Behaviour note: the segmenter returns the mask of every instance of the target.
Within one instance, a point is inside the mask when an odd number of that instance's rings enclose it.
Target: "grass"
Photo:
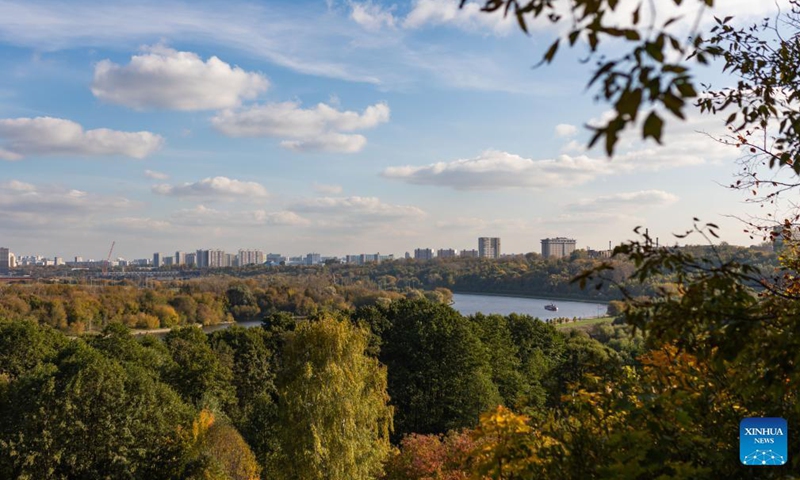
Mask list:
[[[598,324],[609,323],[613,321],[615,317],[608,316],[595,318],[583,319],[574,322],[564,323],[555,325],[558,329],[579,328],[586,327]]]

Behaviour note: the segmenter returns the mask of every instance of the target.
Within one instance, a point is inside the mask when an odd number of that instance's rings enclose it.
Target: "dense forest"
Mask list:
[[[463,317],[448,306],[423,299],[401,299],[387,304],[359,307],[352,315],[323,313],[300,320],[285,312],[268,315],[260,328],[233,327],[207,335],[194,326],[174,329],[161,339],[151,336],[134,337],[122,323],[111,323],[99,334],[70,338],[50,326],[29,320],[0,320],[0,478],[279,478],[294,479],[423,478],[442,466],[421,466],[407,457],[453,447],[448,442],[460,442],[464,456],[485,439],[476,438],[479,416],[501,404],[538,418],[550,406],[558,405],[572,382],[586,374],[605,375],[633,363],[643,344],[641,337],[630,338],[623,326],[606,325],[596,331],[603,344],[578,331],[565,333],[526,315]],[[467,474],[467,455],[447,467]]]

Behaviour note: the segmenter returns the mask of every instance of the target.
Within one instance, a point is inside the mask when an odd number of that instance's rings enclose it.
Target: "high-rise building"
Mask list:
[[[10,273],[11,265],[11,253],[9,248],[4,247],[0,247],[0,274],[4,275],[8,275]]]
[[[220,268],[230,266],[230,261],[226,253],[222,250],[216,249],[218,250],[208,250],[208,268]]]
[[[269,253],[266,257],[267,262],[273,265],[278,265],[285,264],[288,260],[286,256],[280,255],[282,254]]]
[[[318,253],[308,253],[305,258],[305,265],[316,265],[321,263],[321,255]]]
[[[419,248],[414,250],[414,258],[417,260],[432,260],[434,257],[434,253],[432,249],[428,248],[422,249]]]
[[[440,258],[455,258],[456,256],[456,251],[453,249],[439,249],[437,252],[437,257]]]
[[[209,268],[210,264],[209,259],[209,250],[197,250],[196,253],[195,263],[198,268]]]
[[[496,237],[480,237],[478,240],[478,249],[480,258],[489,258],[496,259],[500,257],[501,251],[501,246],[500,238]]]
[[[155,253],[153,254],[153,258],[152,265],[157,268],[158,268],[162,266],[161,257],[160,253]]]
[[[541,240],[541,246],[542,256],[546,258],[561,258],[570,256],[572,252],[574,252],[576,248],[576,240],[563,237],[557,237],[555,238],[547,238]]]
[[[249,265],[260,265],[265,263],[265,257],[263,252],[259,250],[239,250],[238,255],[238,264],[237,266],[241,267]]]
[[[174,264],[177,265],[184,265],[187,263],[186,259],[186,255],[188,255],[184,252],[176,251],[174,259]]]
[[[478,258],[479,254],[478,250],[473,249],[469,250],[465,249],[460,251],[460,257],[465,258]]]
[[[188,266],[196,267],[197,265],[197,253],[186,253],[185,256],[185,264]]]

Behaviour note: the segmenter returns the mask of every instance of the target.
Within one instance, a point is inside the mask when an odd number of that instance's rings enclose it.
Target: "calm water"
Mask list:
[[[453,294],[453,302],[452,307],[464,315],[468,315],[480,312],[486,314],[498,314],[507,315],[511,313],[526,314],[543,320],[558,317],[577,318],[587,318],[605,315],[607,306],[603,304],[568,301],[556,301],[544,299],[496,296],[469,294]],[[228,324],[205,327],[204,330],[208,333],[230,327]],[[238,323],[239,325],[247,328],[261,326],[260,321]],[[544,309],[544,306],[553,302],[558,308],[558,312],[552,312]]]
[[[607,306],[602,304],[568,301],[558,301],[542,299],[466,294],[453,294],[453,307],[465,316],[479,312],[486,314],[495,313],[505,315],[512,313],[527,314],[540,319],[547,319],[559,317],[574,318],[572,317],[584,318],[605,315]],[[552,312],[544,309],[544,306],[553,302],[558,308],[558,312]]]

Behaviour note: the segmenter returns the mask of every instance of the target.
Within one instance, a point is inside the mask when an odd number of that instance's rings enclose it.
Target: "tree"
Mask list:
[[[40,367],[10,383],[0,411],[0,478],[168,478],[179,475],[184,465],[184,443],[179,434],[180,428],[187,426],[192,412],[173,391],[138,368],[124,368],[78,339],[64,347],[52,364]]]
[[[446,435],[428,435],[410,434],[401,441],[399,449],[387,462],[384,480],[426,480],[430,479],[445,480],[467,480],[471,478],[472,467],[469,461],[469,456],[478,445],[473,439],[470,431],[452,431]]]
[[[344,480],[372,479],[381,473],[383,462],[389,452],[389,435],[392,423],[392,409],[388,405],[386,370],[377,360],[366,355],[367,334],[346,322],[326,318],[313,322],[305,322],[298,325],[296,330],[288,335],[282,358],[282,368],[278,375],[279,403],[279,434],[281,451],[274,461],[271,471],[278,478],[306,480],[317,479]]]
[[[235,408],[230,408],[228,414],[262,463],[266,463],[266,458],[277,449],[276,429],[277,419],[277,391],[274,383],[276,367],[273,354],[269,347],[271,336],[267,331],[259,328],[246,328],[232,325],[232,327],[214,332],[209,339],[211,347],[233,373],[232,383],[236,391],[237,404]]]
[[[492,380],[492,370],[487,352],[472,324],[449,306],[421,300],[400,300],[387,306],[365,311],[371,319],[371,324],[384,330],[374,332],[381,337],[379,360],[388,367],[388,390],[395,409],[395,439],[413,432],[443,434],[450,430],[472,426],[481,412],[501,402],[501,398]],[[358,311],[354,319],[358,322],[361,318]]]
[[[205,405],[205,402],[217,403],[224,411],[235,403],[235,390],[232,383],[233,373],[229,365],[224,365],[211,348],[207,336],[200,328],[192,327],[185,327],[171,330],[163,339],[166,344],[176,365],[166,376],[169,384],[189,402],[197,406]]]
[[[12,380],[33,370],[38,366],[53,359],[58,351],[67,343],[67,339],[62,334],[47,327],[41,327],[30,321],[12,321],[8,322],[0,320],[0,375],[6,375]]]
[[[184,473],[185,477],[191,480],[258,480],[261,469],[249,447],[235,428],[227,422],[218,420],[212,412],[204,409],[200,411],[197,417],[192,424],[192,428],[189,434],[191,447],[191,458]]]

